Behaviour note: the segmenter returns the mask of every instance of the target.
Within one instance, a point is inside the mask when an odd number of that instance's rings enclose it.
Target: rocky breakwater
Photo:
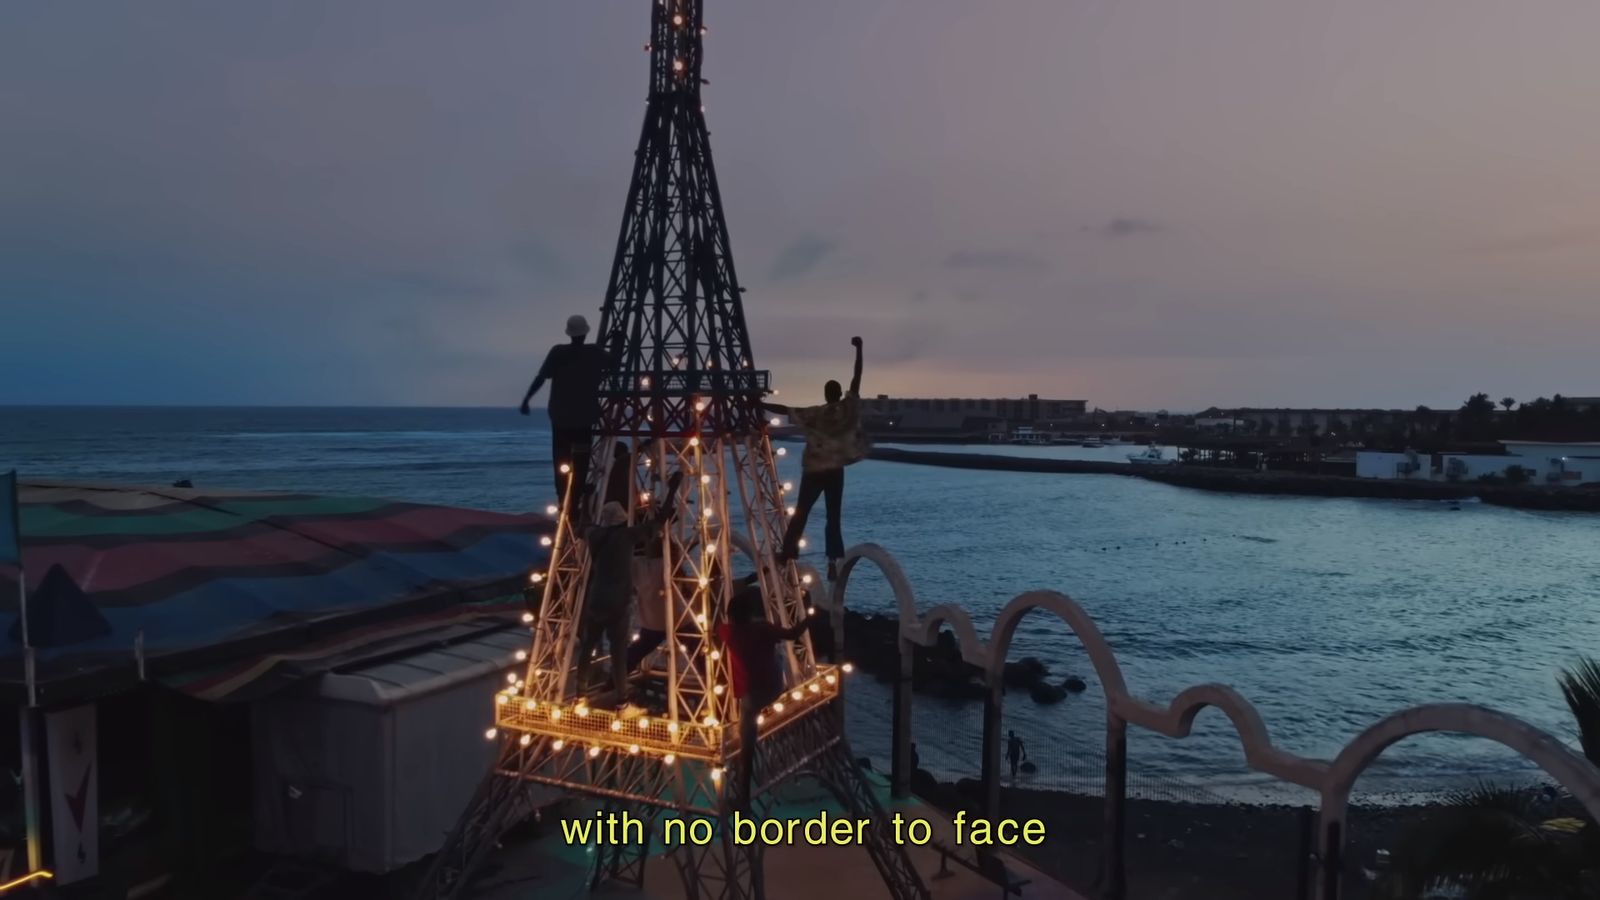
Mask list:
[[[1220,492],[1400,500],[1459,501],[1474,497],[1491,504],[1528,509],[1600,512],[1600,490],[1592,487],[1550,487],[1536,484],[1516,485],[1493,482],[1450,482],[1370,478],[1184,465],[1146,466],[1104,461],[1004,456],[990,453],[950,453],[875,447],[869,456],[874,460],[953,468],[1060,474],[1105,474],[1147,479],[1181,487]]]
[[[957,641],[951,632],[942,631],[933,647],[913,647],[913,691],[951,699],[983,699],[982,670],[962,659]],[[845,614],[845,657],[881,682],[892,683],[899,673],[898,642],[898,621],[895,617],[856,613],[847,610]],[[1035,703],[1058,704],[1070,694],[1085,691],[1086,683],[1076,675],[1057,679],[1047,665],[1035,658],[1027,657],[1005,664],[1003,680],[1005,690],[1026,693]]]

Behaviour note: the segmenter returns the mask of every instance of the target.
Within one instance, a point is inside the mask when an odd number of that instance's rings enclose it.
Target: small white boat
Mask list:
[[[1128,455],[1129,462],[1138,465],[1167,465],[1176,464],[1178,460],[1165,457],[1162,448],[1152,444],[1141,453]]]
[[[1086,448],[1099,448],[1104,446],[1101,440],[1094,438],[1088,438],[1082,442],[1082,446]]]

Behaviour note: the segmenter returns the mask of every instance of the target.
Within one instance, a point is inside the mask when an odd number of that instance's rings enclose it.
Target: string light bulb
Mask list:
[[[539,572],[530,573],[530,583],[535,584],[540,584],[543,580],[543,574]]]
[[[553,721],[559,721],[562,716],[562,710],[559,708],[552,708],[548,717]]]
[[[786,508],[787,514],[792,517],[796,514],[797,510],[796,506],[790,506]]]
[[[723,769],[720,767],[715,767],[711,769],[710,774],[714,782],[720,782],[723,775]]]
[[[531,734],[524,733],[519,739],[519,746],[526,747],[531,744],[532,738]]]
[[[787,453],[787,449],[783,447],[778,447],[775,452],[778,457],[784,457]]]
[[[640,745],[636,744],[630,744],[629,749],[630,754],[635,755],[639,754],[640,750]]]
[[[564,739],[556,739],[552,744],[552,750],[559,751],[563,749],[565,745]]]
[[[552,504],[546,507],[547,514],[553,516],[559,513],[559,509],[556,505]]]
[[[535,710],[537,706],[536,700],[529,699],[524,704],[524,710],[530,712]]]
[[[854,668],[851,663],[846,662],[841,666],[843,673],[849,674],[853,672]]]
[[[507,673],[506,679],[508,684],[514,685],[516,681],[516,675],[513,671],[512,673]]]
[[[666,753],[662,760],[665,765],[672,765],[676,760],[676,756],[672,753]]]
[[[613,732],[620,732],[623,726],[621,720],[612,720],[610,727]]]
[[[485,737],[487,740],[491,740],[495,739],[498,733],[497,729],[493,727],[490,728],[485,731]]]
[[[525,612],[522,616],[522,622],[525,624],[530,624],[534,622],[534,615],[530,612]]]
[[[704,724],[708,727],[714,727],[718,725],[719,721],[715,716],[707,715],[704,719]]]
[[[526,661],[528,654],[528,651],[520,649],[515,652],[514,657],[518,662]]]
[[[647,730],[649,726],[650,721],[648,717],[641,717],[638,722],[638,726],[641,731]]]
[[[832,685],[836,684],[837,680],[836,676],[832,674],[825,675],[825,680],[827,684]]]
[[[585,705],[581,704],[576,707],[574,711],[578,717],[585,718],[589,715],[590,709]]]
[[[588,753],[588,757],[593,758],[598,757],[602,749],[597,745],[590,746]]]
[[[496,695],[496,701],[497,705],[506,705],[509,701],[508,695],[502,693]]]
[[[559,468],[560,474],[569,474],[571,471],[571,466],[566,463],[562,463]]]
[[[714,686],[714,694],[720,697],[725,693],[725,686],[719,683]]]
[[[801,584],[808,585],[812,583],[812,576],[808,573],[806,573],[801,575]]]
[[[700,444],[700,439],[696,436],[692,436],[688,442],[691,447],[698,447]]]
[[[547,535],[545,536],[541,536],[540,541],[541,546],[546,547],[550,547],[553,542],[551,538]]]
[[[792,691],[790,695],[792,700],[798,702],[803,699],[803,692],[797,689]]]
[[[809,685],[809,691],[814,694],[820,693],[821,688],[817,683],[813,682]]]
[[[784,704],[780,701],[773,703],[773,709],[775,713],[782,713],[784,710]]]

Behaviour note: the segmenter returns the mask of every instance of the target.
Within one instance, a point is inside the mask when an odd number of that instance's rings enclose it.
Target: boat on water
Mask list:
[[[1099,448],[1104,446],[1103,442],[1097,438],[1089,438],[1082,441],[1082,446],[1086,448]]]
[[[1129,462],[1136,465],[1167,465],[1176,464],[1179,460],[1165,457],[1163,448],[1152,444],[1140,453],[1127,455]]]
[[[1101,442],[1104,446],[1118,446],[1127,444],[1128,442],[1117,436],[1109,436],[1103,438]]]

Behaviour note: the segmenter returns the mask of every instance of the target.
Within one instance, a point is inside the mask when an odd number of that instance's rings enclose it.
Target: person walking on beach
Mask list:
[[[590,577],[583,612],[576,674],[577,690],[580,695],[587,691],[592,652],[605,640],[610,653],[612,683],[620,702],[626,699],[631,605],[635,591],[633,558],[635,545],[657,534],[675,510],[675,496],[683,473],[677,471],[669,482],[668,495],[660,513],[648,521],[630,527],[627,512],[615,502],[603,504],[598,523],[584,532],[590,559]]]
[[[586,491],[593,429],[600,410],[598,391],[611,362],[601,347],[585,343],[590,327],[582,315],[574,315],[568,319],[565,330],[571,342],[552,347],[521,403],[520,413],[530,415],[530,401],[547,381],[551,383],[548,411],[551,426],[554,481],[558,502],[564,501],[567,479],[560,469],[565,464],[570,465],[572,482],[577,488],[576,497]]]
[[[863,363],[863,344],[860,337],[852,337],[851,342],[855,349],[854,371],[849,390],[845,392],[837,381],[829,380],[824,387],[824,405],[796,408],[775,404],[763,404],[766,409],[789,417],[804,428],[807,440],[802,460],[802,475],[798,499],[778,556],[779,563],[795,559],[810,511],[820,496],[827,502],[825,542],[829,580],[837,578],[837,562],[844,554],[841,522],[845,467],[864,459],[869,448],[860,423],[859,394]]]
[[[778,698],[783,690],[782,670],[776,656],[776,650],[784,642],[795,640],[805,632],[811,621],[809,613],[793,626],[782,628],[765,621],[763,596],[760,586],[747,582],[729,602],[729,621],[717,626],[717,636],[729,653],[733,694],[740,702],[740,765],[738,774],[740,790],[735,799],[739,805],[749,804],[758,734],[757,719],[763,708]]]
[[[1026,760],[1026,752],[1023,742],[1016,734],[1014,730],[1008,732],[1006,754],[1010,768],[1010,772],[1013,782],[1017,779],[1019,767],[1022,761]]]

